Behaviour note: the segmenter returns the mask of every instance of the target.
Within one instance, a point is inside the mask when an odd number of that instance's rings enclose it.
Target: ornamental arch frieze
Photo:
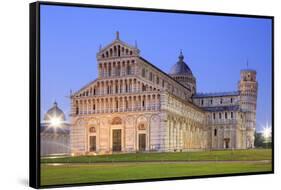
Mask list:
[[[136,147],[137,151],[145,151],[149,150],[150,144],[150,121],[149,123],[151,116],[147,115],[140,115],[136,120],[136,127],[135,125],[136,133]]]

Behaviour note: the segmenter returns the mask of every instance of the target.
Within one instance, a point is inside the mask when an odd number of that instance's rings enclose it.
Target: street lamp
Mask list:
[[[58,117],[52,117],[50,120],[51,126],[55,127],[59,127],[62,122],[60,118]]]
[[[270,138],[271,134],[271,128],[269,127],[265,127],[263,130],[263,135],[265,139],[266,139]]]
[[[264,128],[263,127],[263,132],[262,133],[264,138],[264,142],[266,146],[267,149],[268,147],[267,148],[268,143],[272,142],[271,141],[271,137],[272,133],[271,128],[268,124],[268,122]]]

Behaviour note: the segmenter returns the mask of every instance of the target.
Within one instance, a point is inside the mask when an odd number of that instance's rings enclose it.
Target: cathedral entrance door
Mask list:
[[[96,151],[96,136],[90,136],[90,140],[89,138],[90,142],[89,145],[90,143],[90,152]]]
[[[229,138],[225,138],[224,141],[224,146],[227,150],[229,148],[229,144],[230,140]]]
[[[146,134],[139,134],[139,151],[145,151],[146,147]]]
[[[112,143],[112,148],[113,152],[117,152],[121,151],[121,129],[114,129],[112,132],[112,141],[113,145]]]

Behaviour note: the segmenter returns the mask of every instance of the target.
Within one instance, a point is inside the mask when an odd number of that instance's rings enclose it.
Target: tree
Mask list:
[[[255,132],[255,139],[254,143],[255,147],[260,148],[264,147],[264,142],[265,140],[262,133]]]

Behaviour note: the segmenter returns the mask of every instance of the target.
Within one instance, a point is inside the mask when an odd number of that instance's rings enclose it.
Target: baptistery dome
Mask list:
[[[48,110],[44,116],[44,121],[46,122],[50,121],[54,118],[56,118],[60,120],[61,121],[65,121],[65,115],[63,111],[59,108],[57,102],[54,102],[53,106]]]

